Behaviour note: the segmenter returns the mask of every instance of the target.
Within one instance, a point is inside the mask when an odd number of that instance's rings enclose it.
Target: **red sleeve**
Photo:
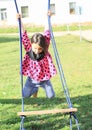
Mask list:
[[[46,30],[43,34],[45,38],[46,42],[49,48],[49,46],[51,37],[50,32],[50,30]]]
[[[25,31],[22,36],[22,42],[26,51],[29,51],[31,47],[31,42],[28,36],[26,31]]]

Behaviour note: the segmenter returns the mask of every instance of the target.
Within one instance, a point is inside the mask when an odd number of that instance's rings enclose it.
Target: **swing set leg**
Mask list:
[[[77,129],[80,130],[80,128],[78,124],[78,121],[76,117],[75,113],[70,113],[70,130],[72,130],[72,116],[74,118]]]
[[[72,117],[70,112],[70,130],[72,130]]]
[[[20,126],[20,130],[26,130],[24,127],[24,122],[25,116],[21,116],[21,121]]]

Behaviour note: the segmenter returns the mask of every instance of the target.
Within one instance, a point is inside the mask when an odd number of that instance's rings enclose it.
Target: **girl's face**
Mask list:
[[[38,54],[42,52],[43,50],[42,46],[41,48],[37,43],[33,43],[31,44],[32,46],[32,51],[36,54]]]

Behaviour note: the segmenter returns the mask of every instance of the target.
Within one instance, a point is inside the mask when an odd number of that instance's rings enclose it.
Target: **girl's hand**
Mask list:
[[[47,14],[48,16],[52,16],[54,14],[50,11],[52,10],[48,10]]]
[[[17,13],[16,15],[17,21],[19,18],[21,22],[21,26],[23,33],[25,31],[21,18],[21,14]]]
[[[18,19],[20,18],[21,20],[21,16],[18,12],[16,15],[17,20]]]

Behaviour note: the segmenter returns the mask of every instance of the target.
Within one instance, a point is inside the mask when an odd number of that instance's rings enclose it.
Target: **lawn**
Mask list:
[[[72,103],[74,107],[78,108],[78,113],[77,111],[76,115],[78,119],[81,130],[92,130],[92,97],[92,42],[85,39],[83,39],[80,43],[79,37],[71,35],[64,35],[66,36],[56,37],[56,41],[57,47],[63,68],[64,73],[69,90]],[[20,118],[21,117],[17,116],[17,112],[21,111],[21,94],[20,75],[20,71],[19,58],[20,60],[19,51],[19,40],[18,35],[14,36],[2,36],[1,34],[0,39],[0,130],[19,130],[20,128]],[[60,80],[58,73],[55,77],[51,79],[54,89],[56,93],[56,97],[52,99],[47,99],[44,92],[41,88],[39,89],[38,98],[29,98],[24,100],[25,107],[25,111],[50,109],[59,108],[68,108],[65,97]],[[25,120],[24,127],[28,130],[69,130],[69,116],[67,115],[57,114],[49,115],[33,116],[25,118]],[[56,63],[54,57],[52,46],[50,46],[50,51],[53,57],[53,59],[56,65]],[[73,121],[73,130],[77,130],[76,127]],[[24,54],[25,53],[23,49],[23,56]],[[25,78],[24,76],[24,80],[25,82]]]

